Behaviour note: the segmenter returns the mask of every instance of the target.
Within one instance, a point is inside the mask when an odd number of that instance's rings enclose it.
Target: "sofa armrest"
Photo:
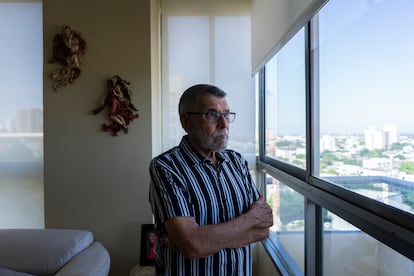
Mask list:
[[[23,273],[25,272],[20,272],[12,270],[5,268],[0,267],[0,275],[3,276],[36,276],[32,274]]]
[[[110,268],[110,256],[108,252],[104,246],[100,242],[96,241],[94,243],[77,255],[60,270],[58,272],[55,276],[107,276],[109,272]]]
[[[9,269],[37,275],[48,275],[56,273],[63,266],[76,255],[90,245],[94,239],[92,232],[85,230],[61,229],[0,229],[0,266]]]

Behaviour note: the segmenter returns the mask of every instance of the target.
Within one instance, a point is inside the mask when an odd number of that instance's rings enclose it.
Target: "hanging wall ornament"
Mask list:
[[[102,124],[102,129],[107,132],[110,132],[112,136],[117,136],[120,130],[124,130],[124,133],[128,133],[128,126],[130,122],[139,117],[138,110],[131,102],[131,96],[130,83],[123,79],[118,75],[114,75],[112,78],[108,79],[107,84],[107,93],[102,99],[99,107],[98,107],[92,111],[94,115],[98,114],[101,111],[106,107],[109,109],[108,114],[111,124]]]
[[[63,67],[52,71],[51,76],[54,82],[53,86],[56,93],[59,87],[66,86],[74,82],[79,77],[81,72],[80,67],[83,61],[83,57],[86,50],[86,42],[81,36],[79,32],[73,30],[67,25],[63,25],[60,32],[54,36],[53,43],[53,54],[51,63],[59,63]]]

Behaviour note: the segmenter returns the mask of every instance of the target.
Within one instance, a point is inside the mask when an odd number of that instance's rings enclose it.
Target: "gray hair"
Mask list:
[[[179,114],[190,111],[192,107],[195,103],[197,96],[202,95],[209,95],[214,96],[219,98],[223,98],[226,97],[226,93],[224,91],[217,87],[212,85],[206,84],[198,84],[193,86],[192,86],[185,90],[182,95],[179,102]]]

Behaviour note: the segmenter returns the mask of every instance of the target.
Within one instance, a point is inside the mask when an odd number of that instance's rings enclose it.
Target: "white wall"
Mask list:
[[[111,275],[126,275],[139,260],[140,232],[140,224],[153,222],[148,199],[149,176],[148,165],[151,158],[151,93],[150,0],[121,0],[111,1],[89,0],[43,0],[44,16],[44,115],[45,227],[82,228],[93,230],[96,239],[101,241],[109,251],[112,259]],[[51,56],[53,36],[58,32],[63,24],[67,24],[81,33],[87,44],[87,51],[81,69],[81,75],[73,85],[59,89],[57,93],[53,91],[50,73],[58,65],[47,63]],[[90,111],[97,107],[102,97],[106,92],[106,80],[116,74],[130,82],[133,95],[132,101],[139,110],[140,118],[131,122],[128,135],[120,132],[118,138],[100,130],[101,123],[109,123],[106,109],[97,115],[91,115]]]

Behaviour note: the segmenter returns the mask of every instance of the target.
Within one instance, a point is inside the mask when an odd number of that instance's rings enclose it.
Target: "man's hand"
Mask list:
[[[253,219],[257,220],[256,221],[255,226],[256,224],[258,228],[268,228],[272,226],[273,224],[273,216],[271,207],[265,202],[263,196],[260,196],[259,200],[258,200],[251,206],[246,214]]]
[[[249,225],[251,225],[250,236],[252,238],[251,242],[257,242],[265,239],[269,237],[269,229],[273,224],[273,216],[271,207],[265,202],[262,195],[248,210],[245,215]]]

